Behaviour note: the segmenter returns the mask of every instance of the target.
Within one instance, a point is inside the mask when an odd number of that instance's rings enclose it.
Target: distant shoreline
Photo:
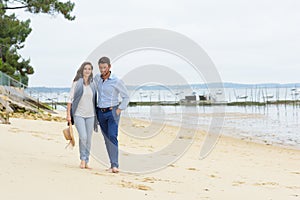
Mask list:
[[[268,88],[278,88],[276,87],[283,88],[291,88],[293,87],[300,88],[300,83],[260,83],[254,84],[256,83],[251,84],[243,83],[238,83],[224,82],[224,83],[220,83],[202,84],[198,84],[192,83],[194,84],[180,85],[168,85],[161,87],[163,86],[153,86],[147,85],[143,86],[143,90],[144,88],[146,89],[153,90],[164,88],[164,87],[177,89],[194,87],[199,88],[207,88],[208,86],[213,87],[218,87],[222,85],[223,84],[224,89],[225,88],[249,88],[254,87],[263,88],[267,87]],[[61,87],[41,86],[31,86],[27,88],[45,92],[50,92],[53,90],[70,90],[70,87]],[[126,85],[128,89],[135,89],[141,86],[131,85]]]

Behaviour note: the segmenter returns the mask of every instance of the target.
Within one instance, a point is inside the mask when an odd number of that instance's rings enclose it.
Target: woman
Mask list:
[[[70,92],[69,99],[67,105],[67,120],[70,125],[71,123],[71,116],[73,116],[75,125],[79,136],[79,141],[80,161],[81,159],[80,168],[83,169],[90,169],[88,165],[90,153],[92,134],[94,129],[97,133],[97,123],[95,109],[96,88],[93,82],[93,65],[89,62],[84,62],[78,70],[73,82]]]

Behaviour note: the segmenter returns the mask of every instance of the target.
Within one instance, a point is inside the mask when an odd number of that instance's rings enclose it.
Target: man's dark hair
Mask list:
[[[105,63],[107,63],[110,67],[110,59],[107,57],[101,57],[98,62],[98,65]]]

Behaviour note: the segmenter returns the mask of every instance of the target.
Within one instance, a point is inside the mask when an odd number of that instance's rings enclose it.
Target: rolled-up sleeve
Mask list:
[[[73,82],[73,83],[70,90],[69,97],[67,103],[72,103],[74,99],[75,88],[76,86],[77,81]]]

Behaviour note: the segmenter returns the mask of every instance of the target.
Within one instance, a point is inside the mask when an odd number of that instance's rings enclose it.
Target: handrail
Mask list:
[[[7,74],[0,71],[0,85],[7,86],[12,86],[22,88],[24,89],[28,87],[28,86],[13,78],[8,75]]]

